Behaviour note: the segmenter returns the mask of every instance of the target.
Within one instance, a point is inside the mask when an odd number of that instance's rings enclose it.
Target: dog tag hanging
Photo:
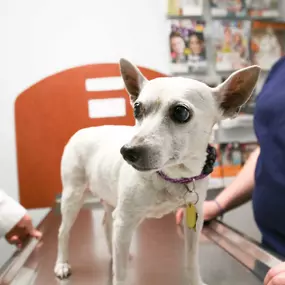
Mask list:
[[[196,231],[196,226],[198,218],[198,216],[197,211],[195,205],[191,204],[188,204],[186,207],[186,223],[189,229],[194,229],[192,230]]]

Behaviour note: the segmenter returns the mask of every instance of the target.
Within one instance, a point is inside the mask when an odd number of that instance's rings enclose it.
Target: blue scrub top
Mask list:
[[[283,57],[273,66],[261,91],[257,98],[254,119],[254,125],[255,131],[261,151],[257,163],[255,174],[255,188],[253,194],[253,209],[256,222],[262,234],[263,240],[263,244],[285,258],[285,57]]]

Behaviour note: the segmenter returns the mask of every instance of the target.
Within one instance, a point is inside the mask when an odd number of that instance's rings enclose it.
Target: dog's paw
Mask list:
[[[64,279],[70,276],[71,274],[71,268],[69,264],[67,263],[57,263],[55,266],[54,271],[55,275],[60,279]]]

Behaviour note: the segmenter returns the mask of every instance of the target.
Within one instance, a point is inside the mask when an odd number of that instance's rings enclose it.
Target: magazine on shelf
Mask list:
[[[245,17],[247,14],[246,1],[244,0],[210,0],[211,13],[213,17]]]
[[[171,29],[170,33],[169,38],[171,65],[171,69],[172,73],[205,72],[207,68],[207,60],[205,47],[204,32],[205,25],[203,21],[196,21],[188,19],[186,20],[171,20]]]
[[[171,16],[201,16],[203,12],[203,0],[168,0],[168,15]]]
[[[213,37],[214,44],[216,52],[216,70],[219,71],[230,72],[247,66],[250,64],[249,49],[250,25],[250,21],[244,21],[222,20],[214,20],[212,25]]]
[[[249,11],[249,15],[252,17],[275,18],[276,18],[280,16],[279,9],[279,1],[277,0],[247,0],[247,6]],[[283,1],[285,0],[281,0]]]
[[[269,70],[274,64],[277,61],[284,55],[285,26],[285,23],[280,23],[255,21],[252,24],[251,50],[252,56],[252,62],[260,66],[264,70]]]

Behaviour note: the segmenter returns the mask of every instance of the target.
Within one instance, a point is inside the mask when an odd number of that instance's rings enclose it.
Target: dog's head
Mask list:
[[[201,82],[185,78],[172,77],[159,78],[148,81],[143,75],[138,68],[125,59],[120,59],[121,74],[133,105],[136,122],[136,133],[128,143],[121,148],[121,153],[126,161],[136,169],[142,171],[158,170],[179,165],[183,165],[197,173],[202,169],[205,159],[207,146],[211,136],[213,126],[221,119],[235,116],[239,109],[250,97],[257,82],[260,70],[258,66],[248,67],[235,72],[224,82],[215,88],[211,88]]]

